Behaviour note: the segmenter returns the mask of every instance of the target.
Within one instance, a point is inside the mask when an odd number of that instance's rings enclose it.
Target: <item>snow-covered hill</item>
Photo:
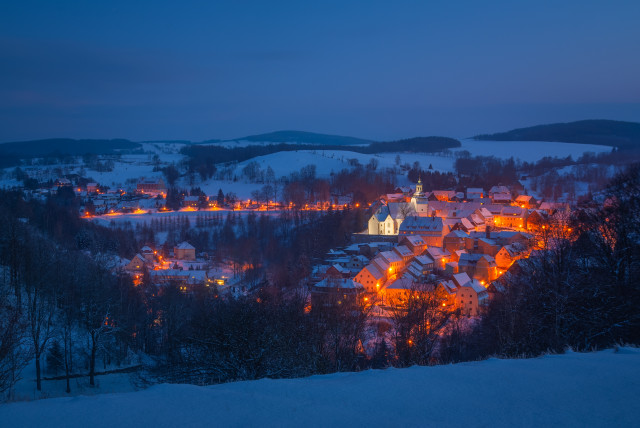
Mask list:
[[[208,387],[185,385],[159,385],[140,392],[53,399],[0,405],[1,426],[30,427],[194,427],[198,426],[267,427],[271,426],[338,427],[488,426],[492,427],[591,426],[640,427],[640,349],[622,348],[587,354],[570,353],[525,360],[491,360],[453,365],[337,374],[290,380],[266,380],[232,383]]]

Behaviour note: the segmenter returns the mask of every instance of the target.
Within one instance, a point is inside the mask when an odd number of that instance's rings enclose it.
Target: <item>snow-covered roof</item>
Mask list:
[[[377,220],[377,221],[381,222],[385,221],[390,214],[388,206],[384,205],[374,214],[374,216]]]
[[[388,289],[397,290],[397,289],[404,290],[411,290],[414,285],[414,281],[412,279],[403,277],[396,280],[389,284],[384,288]]]
[[[484,190],[481,188],[467,188],[467,195],[472,194],[480,194],[484,193]]]
[[[481,241],[487,244],[492,246],[496,246],[497,245],[495,241],[491,239],[487,238],[479,238],[478,241]]]
[[[463,231],[459,230],[455,230],[445,235],[445,237],[452,238],[468,238],[470,237],[469,234]]]
[[[489,193],[493,194],[496,193],[509,193],[509,189],[505,186],[499,185],[501,186],[493,186],[489,191]]]
[[[474,229],[474,226],[468,218],[462,218],[461,221],[462,226],[468,230]]]
[[[526,214],[527,210],[523,208],[515,206],[506,206],[501,210],[501,215],[518,216],[523,216]]]
[[[478,293],[479,298],[481,293],[486,293],[486,288],[476,280],[475,279],[467,283],[463,286],[470,287],[477,293]]]
[[[380,257],[376,257],[373,261],[378,269],[382,272],[386,272],[390,267],[390,263],[386,260],[385,259]]]
[[[444,226],[442,218],[438,217],[428,217],[408,216],[402,223],[399,229],[400,231],[409,232],[442,232]]]
[[[464,286],[468,283],[471,282],[471,279],[466,272],[462,272],[464,273],[453,274],[453,281],[460,287]]]
[[[444,290],[449,294],[455,294],[457,291],[457,287],[455,283],[451,280],[448,280],[438,283],[443,286]]]
[[[422,266],[434,263],[434,260],[430,257],[427,255],[422,255],[414,257],[414,260],[418,262]]]
[[[396,252],[392,251],[382,251],[378,256],[378,257],[382,257],[387,261],[390,263],[397,263],[402,262],[402,260],[398,254]]]
[[[373,264],[370,264],[366,266],[362,269],[366,269],[371,275],[371,276],[377,280],[383,279],[384,277],[380,270],[377,266]]]
[[[191,249],[195,250],[195,246],[194,248],[192,245],[185,241],[184,241],[175,247],[178,249],[183,250],[191,250]]]
[[[395,246],[394,249],[401,257],[409,257],[413,256],[413,252],[407,247],[403,245],[400,245],[396,247]]]
[[[525,203],[529,202],[534,198],[530,195],[520,195],[516,198],[516,202]]]
[[[447,250],[443,250],[442,248],[438,247],[427,247],[426,252],[434,261],[441,258],[450,256],[452,254]]]
[[[465,253],[461,254],[458,262],[460,266],[473,265],[485,255],[481,254],[476,254]]]
[[[506,201],[510,201],[511,199],[512,198],[510,193],[508,192],[500,192],[502,193],[497,193],[493,194],[493,199],[495,200]]]
[[[315,284],[315,287],[326,288],[331,288],[354,289],[361,289],[365,287],[363,285],[349,278],[327,278]]]
[[[402,239],[406,239],[411,245],[416,246],[422,246],[426,245],[426,243],[423,238],[419,235],[410,235],[405,237]]]
[[[341,266],[342,265],[337,264],[333,264],[331,267],[337,270],[339,273],[344,274],[350,274],[350,270]]]
[[[364,263],[365,264],[369,262],[369,260],[366,256],[362,255],[355,255],[349,260],[351,261]]]

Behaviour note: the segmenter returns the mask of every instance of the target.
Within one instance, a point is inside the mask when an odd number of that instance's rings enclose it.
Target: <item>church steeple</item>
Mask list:
[[[423,191],[423,187],[421,179],[420,175],[416,187],[416,193],[415,191],[416,196],[422,195]]]

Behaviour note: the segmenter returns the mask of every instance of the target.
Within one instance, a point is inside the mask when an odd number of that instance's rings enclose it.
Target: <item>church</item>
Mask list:
[[[428,208],[428,202],[427,197],[423,191],[423,185],[420,177],[415,190],[409,202],[391,202],[383,203],[373,214],[368,222],[368,233],[372,235],[398,235],[402,224],[405,218],[412,216],[427,216]]]

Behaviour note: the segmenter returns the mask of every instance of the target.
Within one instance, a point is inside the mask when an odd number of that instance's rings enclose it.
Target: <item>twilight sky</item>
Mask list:
[[[0,3],[0,142],[51,137],[92,138],[126,138],[134,140],[230,138],[284,129],[294,129],[382,140],[431,135],[462,137],[545,123],[595,118],[640,121],[640,0],[491,1],[461,0],[437,1],[221,1],[111,0],[107,1],[23,0]]]

